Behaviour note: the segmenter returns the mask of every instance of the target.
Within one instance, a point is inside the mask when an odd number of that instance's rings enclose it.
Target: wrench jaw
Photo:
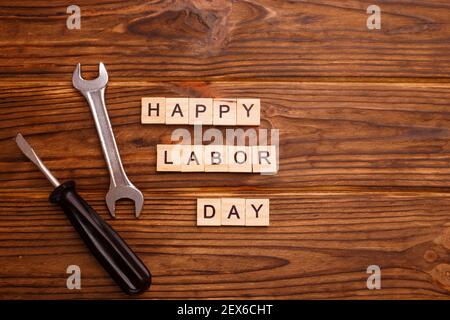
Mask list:
[[[119,186],[111,187],[106,196],[106,203],[111,214],[115,219],[115,204],[118,200],[123,199],[129,199],[134,201],[135,207],[135,215],[138,219],[142,210],[144,199],[143,195],[137,188],[132,185],[129,186]]]
[[[108,80],[108,74],[104,65],[101,61],[99,64],[99,69],[98,78],[91,80],[86,80],[82,78],[81,73],[81,65],[82,64],[78,63],[73,73],[72,81],[73,85],[77,90],[82,91],[92,91],[99,90],[106,87]]]

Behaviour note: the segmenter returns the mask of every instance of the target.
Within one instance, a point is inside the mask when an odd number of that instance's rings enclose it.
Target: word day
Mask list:
[[[240,125],[245,126],[256,126],[260,125],[260,99],[253,99],[247,98],[243,99],[205,98],[184,98],[144,97],[141,101],[141,122],[144,124],[164,124],[175,125],[188,124],[192,125],[197,124],[207,125],[230,126]]]
[[[275,174],[278,170],[278,160],[276,146],[272,145],[268,146],[213,145],[191,145],[169,144],[161,144],[157,146],[157,171],[199,172],[249,172],[268,173]]]
[[[269,199],[254,199],[232,198],[204,198],[200,199],[197,199],[197,226],[269,226]]]

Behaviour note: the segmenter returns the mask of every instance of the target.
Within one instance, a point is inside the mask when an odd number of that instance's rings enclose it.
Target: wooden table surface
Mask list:
[[[62,212],[48,202],[49,183],[18,150],[12,138],[21,131],[60,180],[76,179],[79,191],[140,255],[153,273],[153,288],[138,298],[354,298],[449,299],[450,291],[450,4],[448,0],[335,1],[329,0],[293,1],[248,0],[222,1],[75,1],[81,9],[81,30],[66,29],[68,1],[1,1],[0,12],[0,299],[126,298],[90,254]],[[261,128],[280,129],[280,172],[274,176],[227,173],[155,173],[155,144],[169,143],[173,126],[140,124],[140,98],[146,96],[231,97],[256,97],[262,100]],[[95,77],[98,61],[106,63],[110,78],[106,99],[115,135],[128,176],[146,194],[142,219],[134,219],[132,203],[120,203],[116,221],[110,218],[103,198],[109,186],[109,177],[87,101],[71,86],[71,74],[77,62],[84,64],[87,77]],[[196,227],[196,198],[207,197],[269,197],[271,202],[271,227]],[[79,264],[82,274],[81,290],[66,289],[66,267]],[[382,30],[367,30],[368,5],[381,5]],[[381,269],[381,290],[367,290],[367,266],[378,265]]]

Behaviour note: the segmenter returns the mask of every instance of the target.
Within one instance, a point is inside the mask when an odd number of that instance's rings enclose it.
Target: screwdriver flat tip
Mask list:
[[[43,163],[34,150],[25,139],[20,132],[16,136],[15,141],[19,148],[26,157],[36,165],[49,181],[55,188],[59,186],[60,184],[58,180],[57,180]]]

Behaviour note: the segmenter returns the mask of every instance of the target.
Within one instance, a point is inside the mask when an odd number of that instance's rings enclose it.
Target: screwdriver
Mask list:
[[[141,293],[149,288],[151,283],[151,274],[145,265],[133,251],[129,247],[121,237],[115,232],[113,228],[102,219],[76,191],[74,181],[68,181],[61,184],[52,174],[37,155],[33,149],[19,132],[15,140],[18,146],[25,156],[35,164],[55,188],[49,198],[50,202],[58,204],[64,211],[71,223],[92,253],[103,267],[121,288],[126,294],[136,294]]]

